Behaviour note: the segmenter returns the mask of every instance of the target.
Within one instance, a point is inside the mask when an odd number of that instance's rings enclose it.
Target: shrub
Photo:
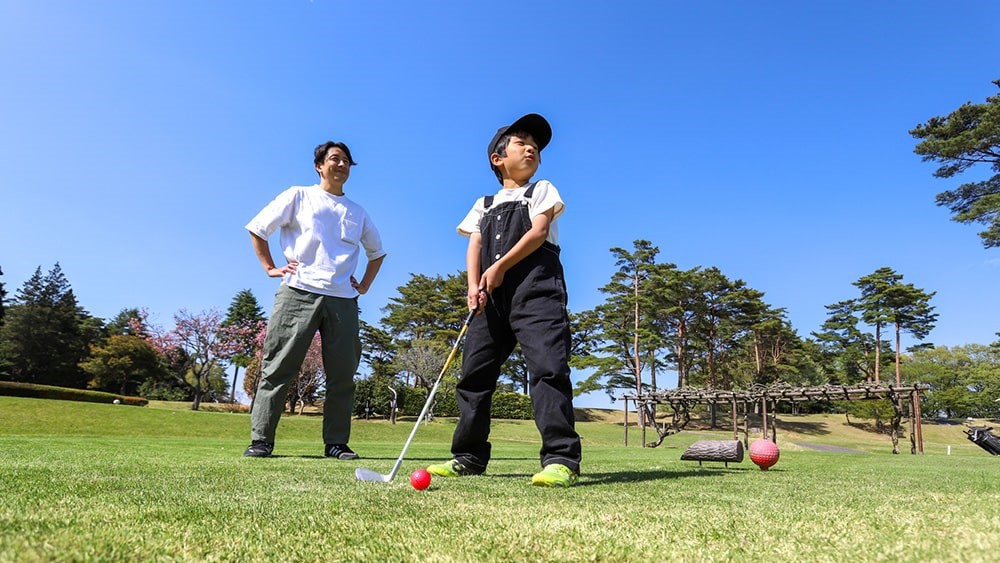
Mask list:
[[[397,392],[397,408],[401,410],[396,414],[404,414],[408,396],[413,390],[407,387],[394,378],[378,377],[356,380],[354,412],[355,416],[364,417],[366,405],[371,408],[371,415],[389,419],[390,407],[393,396],[389,388],[391,385]]]
[[[494,394],[492,405],[492,418],[527,420],[533,418],[533,411],[530,397],[524,394],[512,392],[499,392]]]
[[[138,391],[142,396],[151,400],[168,401],[187,401],[193,399],[192,394],[189,390],[175,386],[170,385],[165,383],[147,380],[140,385]]]
[[[149,402],[144,398],[119,395],[105,392],[23,383],[0,381],[0,395],[33,398],[64,400],[104,403],[113,403],[116,399],[121,404],[136,406],[146,406]]]

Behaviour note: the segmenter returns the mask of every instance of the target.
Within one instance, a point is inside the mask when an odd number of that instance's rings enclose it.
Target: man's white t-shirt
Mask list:
[[[292,187],[281,193],[252,219],[246,226],[247,230],[265,240],[280,228],[280,244],[285,260],[298,263],[297,272],[283,276],[282,282],[291,287],[318,294],[353,299],[360,294],[352,287],[350,279],[356,270],[361,248],[364,248],[367,260],[375,260],[385,255],[379,233],[365,210],[359,205],[346,197],[329,194],[318,185]]]
[[[558,227],[556,219],[563,213],[565,206],[555,186],[546,180],[538,180],[535,185],[531,198],[526,198],[525,193],[530,184],[514,189],[503,188],[495,194],[491,208],[506,202],[519,201],[528,201],[529,218],[533,221],[536,216],[550,210],[554,210],[554,215],[549,227],[547,242],[558,246]],[[469,236],[473,233],[479,233],[481,220],[486,211],[484,204],[484,197],[479,197],[473,207],[458,226],[456,231],[463,236]]]

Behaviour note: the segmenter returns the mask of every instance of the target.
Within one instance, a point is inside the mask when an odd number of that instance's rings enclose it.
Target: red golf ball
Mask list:
[[[749,456],[752,462],[759,466],[761,470],[765,470],[777,463],[780,453],[777,446],[769,440],[761,439],[751,443],[749,450]]]
[[[410,476],[410,482],[414,489],[419,490],[424,490],[428,488],[431,482],[431,475],[424,469],[415,469]]]

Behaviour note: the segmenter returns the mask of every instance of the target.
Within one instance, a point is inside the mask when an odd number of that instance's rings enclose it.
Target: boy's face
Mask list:
[[[506,156],[501,156],[496,152],[490,157],[493,165],[505,171],[505,176],[519,182],[529,180],[537,171],[541,158],[536,142],[530,134],[511,136],[506,149]]]
[[[325,179],[334,184],[342,184],[346,182],[350,174],[350,160],[345,152],[340,147],[332,147],[328,150],[325,158],[316,168],[321,178]]]

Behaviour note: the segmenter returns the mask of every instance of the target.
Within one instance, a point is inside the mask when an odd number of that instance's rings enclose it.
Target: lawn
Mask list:
[[[926,455],[891,455],[887,438],[848,426],[839,416],[783,416],[778,437],[782,458],[772,470],[762,472],[748,461],[728,465],[679,461],[680,455],[693,440],[732,437],[702,429],[671,436],[657,449],[638,448],[638,431],[631,431],[629,448],[622,445],[622,425],[604,421],[578,423],[584,446],[584,472],[577,487],[565,490],[531,488],[528,478],[537,468],[538,435],[531,422],[497,421],[493,425],[494,459],[486,476],[435,481],[427,491],[413,491],[406,478],[408,471],[448,457],[453,420],[438,420],[420,429],[399,475],[393,483],[362,483],[353,476],[358,465],[388,473],[413,424],[409,420],[393,426],[381,421],[355,421],[352,445],[364,459],[348,462],[321,458],[319,417],[295,416],[282,419],[274,459],[250,459],[240,456],[249,439],[247,414],[179,410],[160,405],[140,407],[0,397],[0,561],[68,560],[351,561],[765,561],[988,561],[1000,551],[1000,461],[967,441],[960,425],[925,425]],[[821,452],[799,444],[836,445],[859,453]]]

